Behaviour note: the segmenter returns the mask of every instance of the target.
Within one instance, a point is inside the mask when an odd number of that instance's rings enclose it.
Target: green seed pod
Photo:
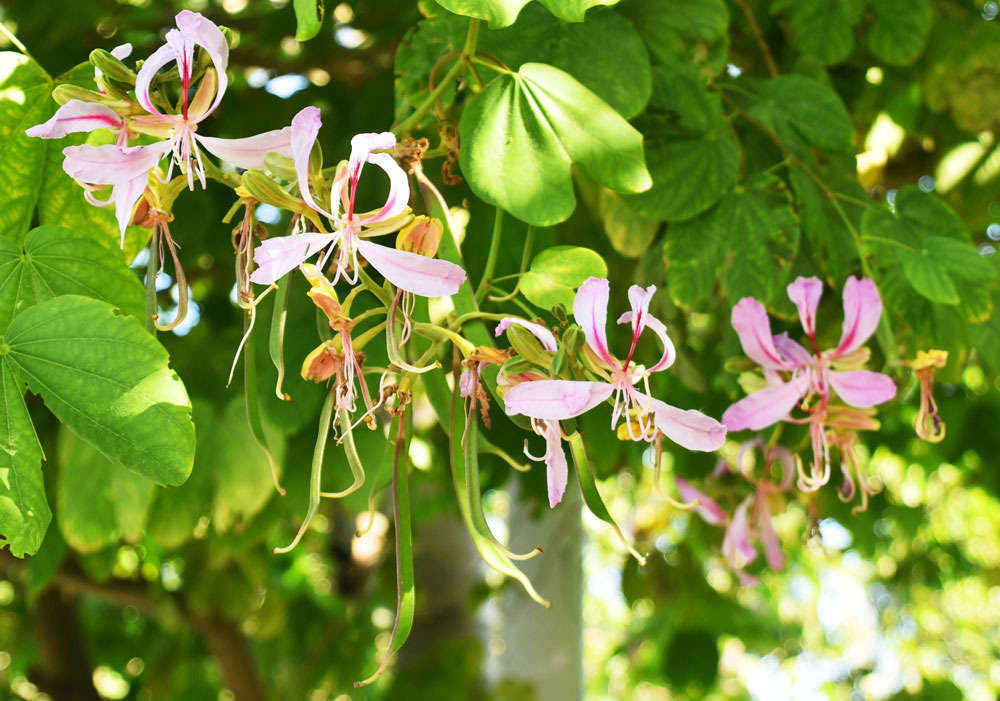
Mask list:
[[[287,181],[296,181],[297,175],[293,160],[276,152],[270,152],[264,155],[265,165],[270,172]]]
[[[754,370],[759,366],[749,358],[744,356],[735,356],[727,359],[724,364],[724,368],[726,372],[737,374]]]
[[[135,72],[129,68],[120,60],[111,55],[109,52],[103,49],[97,49],[91,52],[89,59],[91,64],[101,71],[104,77],[123,85],[134,87],[137,76]]]
[[[511,345],[520,357],[538,366],[546,368],[551,364],[552,353],[545,350],[538,341],[529,331],[518,325],[511,325],[507,330],[507,335]]]
[[[245,172],[242,176],[242,185],[251,196],[259,201],[281,209],[303,214],[310,212],[303,201],[291,195],[276,182],[261,171],[252,169]]]
[[[506,375],[511,376],[520,374],[526,372],[536,371],[537,369],[535,365],[530,362],[518,357],[514,357],[502,366],[501,371]]]

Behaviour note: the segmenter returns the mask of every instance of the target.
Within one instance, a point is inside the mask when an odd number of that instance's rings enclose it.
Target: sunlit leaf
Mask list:
[[[555,246],[539,253],[532,261],[528,270],[521,280],[521,291],[529,301],[546,310],[561,303],[568,309],[572,308],[576,289],[589,277],[603,277],[607,275],[607,267],[602,257],[591,249],[571,246]]]

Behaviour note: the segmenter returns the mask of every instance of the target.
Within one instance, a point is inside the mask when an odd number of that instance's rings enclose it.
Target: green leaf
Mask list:
[[[903,270],[906,277],[915,290],[932,301],[950,305],[959,304],[960,298],[956,288],[945,268],[922,251],[906,257],[903,266]]]
[[[724,0],[671,0],[668,11],[664,11],[663,0],[634,0],[622,6],[620,11],[631,20],[643,38],[655,63],[686,63],[707,64],[717,71],[725,67],[728,55],[728,35],[729,13]]]
[[[689,64],[671,64],[658,66],[653,69],[653,92],[649,107],[649,112],[669,112],[676,116],[675,126],[702,132],[708,132],[724,125],[721,95],[717,92],[709,92],[706,81],[696,66]]]
[[[825,65],[837,63],[847,58],[852,52],[854,45],[854,29],[860,20],[864,9],[864,0],[838,0],[834,2],[819,0],[778,0],[772,4],[772,11],[786,14],[791,42],[796,49]]]
[[[662,116],[647,116],[637,122],[646,136],[646,154],[653,182],[652,187],[645,192],[626,198],[643,216],[660,221],[678,221],[696,216],[710,207],[737,182],[739,171],[739,147],[729,134],[720,130],[697,136],[671,128]]]
[[[46,140],[26,136],[25,130],[47,120],[52,113],[53,105],[50,95],[53,84],[51,78],[29,58],[15,52],[0,52],[0,180],[4,187],[4,205],[0,210],[0,235],[19,245],[29,227],[41,186],[47,147]]]
[[[216,492],[212,512],[213,522],[216,532],[222,533],[245,524],[264,508],[275,492],[270,466],[265,453],[254,440],[249,428],[243,398],[237,397],[230,401],[215,422],[213,430],[213,440],[205,443],[198,457],[212,467],[216,486]],[[280,464],[280,454],[276,457]]]
[[[14,315],[35,304],[59,295],[77,294],[103,300],[138,318],[145,316],[144,288],[136,276],[111,250],[76,232],[56,226],[42,226],[31,230],[25,238],[23,253],[6,240],[0,242],[0,332],[6,329]]]
[[[57,454],[59,466],[56,503],[59,527],[65,540],[73,549],[83,553],[95,552],[123,538],[132,542],[141,538],[154,487],[151,481],[111,461],[64,426],[60,430]]]
[[[947,270],[955,277],[974,283],[981,283],[990,281],[997,277],[997,272],[993,265],[981,255],[971,242],[963,242],[955,239],[938,236],[929,236],[924,239],[922,247],[928,257]]]
[[[570,167],[574,162],[596,181],[618,192],[640,192],[649,188],[651,181],[643,159],[642,136],[610,107],[568,74],[552,66],[531,63],[523,65],[518,73],[499,75],[469,102],[462,115],[459,128],[462,141],[461,166],[471,188],[482,199],[531,224],[545,226],[565,221],[576,206]]]
[[[768,79],[763,90],[763,96],[773,104],[774,116],[779,120],[788,124],[810,144],[820,149],[841,152],[851,152],[854,129],[851,119],[843,102],[833,89],[813,79],[799,75],[787,75]]]
[[[192,467],[195,439],[188,397],[179,377],[168,366],[167,352],[135,318],[120,316],[105,302],[75,295],[65,295],[47,300],[20,313],[8,328],[4,341],[9,350],[7,358],[32,391],[40,395],[55,416],[112,460],[161,484],[179,484],[186,479]]]
[[[439,5],[456,14],[482,19],[487,21],[491,29],[505,27],[514,23],[522,9],[531,0],[437,0]],[[613,5],[619,0],[538,0],[554,15],[567,22],[582,22],[588,9],[598,5]]]
[[[598,201],[598,212],[607,235],[614,249],[623,256],[629,258],[639,258],[648,249],[660,227],[659,222],[648,219],[636,212],[634,208],[624,201],[621,196],[605,188],[601,188]]]
[[[324,0],[294,0],[293,6],[296,18],[296,30],[295,39],[300,42],[307,41],[315,37],[320,32],[324,17]]]
[[[567,246],[555,246],[542,251],[532,260],[529,269],[521,279],[521,291],[528,300],[541,308],[548,309],[561,303],[568,309],[572,308],[576,289],[589,277],[607,277],[607,267],[602,257],[590,248]]]
[[[800,168],[792,168],[788,171],[792,188],[800,204],[801,228],[806,235],[814,252],[825,267],[829,278],[837,280],[844,279],[854,267],[858,259],[857,247],[848,225],[823,191]],[[833,171],[813,168],[819,171],[819,177],[837,192],[842,192],[857,200],[868,196],[857,182]],[[839,204],[850,225],[857,229],[860,223],[861,211],[859,207],[844,201]]]
[[[40,547],[52,515],[45,495],[41,466],[42,452],[21,393],[21,384],[17,379],[4,345],[0,343],[0,398],[2,402],[0,449],[0,528],[1,544],[6,544],[15,556],[22,557],[26,554],[34,554]]]
[[[874,12],[874,19],[868,34],[868,46],[874,56],[883,62],[895,65],[905,65],[913,62],[923,51],[933,19],[934,12],[930,0],[870,0],[871,8]]]

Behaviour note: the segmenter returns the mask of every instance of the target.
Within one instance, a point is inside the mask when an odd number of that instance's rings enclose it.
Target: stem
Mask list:
[[[751,30],[755,36],[762,53],[769,72],[772,77],[778,76],[779,72],[772,54],[747,0],[733,0],[736,5],[740,7],[747,19],[750,26]]]
[[[457,317],[449,326],[450,330],[454,331],[458,329],[468,321],[478,319],[482,319],[494,321],[499,321],[511,315],[507,314],[482,312],[470,312]]]
[[[489,297],[489,300],[495,302],[505,302],[510,300],[518,293],[522,276],[526,273],[531,256],[534,234],[534,226],[529,224],[526,234],[522,254],[522,258],[520,270],[517,276],[517,281],[514,288],[510,294],[499,297]],[[506,278],[497,278],[493,281],[498,281]]]
[[[156,278],[158,274],[158,233],[154,229],[154,233],[150,240],[146,274],[146,314],[145,325],[147,330],[155,337],[156,333],[156,323],[155,318],[158,313],[158,308],[156,284]]]
[[[0,32],[25,56],[41,68],[41,64],[35,59],[22,42],[0,21]]]
[[[911,252],[915,250],[914,248],[902,242],[878,236],[863,236],[859,239],[863,242],[873,242],[895,246]]]
[[[475,55],[476,48],[481,21],[480,19],[472,18],[469,26],[465,44],[462,51],[462,55],[464,59],[469,59]]]
[[[442,80],[408,118],[391,130],[399,137],[406,135],[417,125],[427,112],[437,101],[446,89],[461,73],[465,67],[462,60],[457,60]]]
[[[482,303],[490,287],[496,264],[502,235],[504,209],[497,207],[495,217],[494,225],[486,265],[479,285],[475,293],[475,297],[477,305]]]
[[[365,271],[359,264],[358,269],[359,278],[363,285],[382,302],[385,307],[391,306],[392,301],[392,297],[383,287],[378,285]]]

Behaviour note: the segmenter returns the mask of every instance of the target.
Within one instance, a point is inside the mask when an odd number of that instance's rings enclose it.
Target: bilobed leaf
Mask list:
[[[662,64],[653,68],[653,91],[649,106],[649,112],[667,112],[676,116],[676,126],[701,132],[709,132],[724,125],[721,95],[717,92],[709,92],[705,79],[694,64]]]
[[[788,172],[793,191],[800,205],[801,229],[810,242],[812,248],[825,267],[831,279],[845,279],[858,260],[857,247],[848,225],[826,195],[811,178],[798,168],[791,168]],[[832,171],[819,169],[821,178],[837,191],[862,201],[866,193],[856,180],[849,180],[842,175],[838,176]],[[845,201],[840,203],[840,209],[846,216],[851,226],[858,228],[862,211],[854,204]]]
[[[16,258],[9,242],[0,243],[0,331],[5,330],[14,315],[35,304],[59,295],[76,294],[103,300],[138,318],[144,317],[144,289],[136,276],[113,251],[82,234],[57,226],[40,226],[30,231],[24,241],[24,252],[17,251]]]
[[[608,268],[602,257],[589,248],[569,246],[555,246],[540,252],[532,261],[528,271],[521,279],[521,291],[529,301],[542,308],[549,309],[560,302],[568,309],[572,308],[576,290],[588,277],[606,277]]]
[[[494,29],[508,26],[514,23],[522,9],[531,0],[438,0],[438,4],[453,13],[485,20]],[[619,0],[538,0],[554,15],[567,22],[582,22],[588,9],[595,6],[615,4]]]
[[[699,135],[672,129],[660,116],[649,116],[637,121],[646,135],[646,154],[653,182],[650,190],[625,198],[644,216],[661,221],[677,221],[691,218],[706,210],[736,183],[739,172],[739,147],[727,132],[722,129]]]
[[[660,223],[644,217],[637,212],[616,193],[601,187],[598,198],[598,212],[609,240],[616,251],[623,256],[630,258],[638,258],[648,249],[660,227]]]
[[[564,221],[573,213],[575,202],[570,166],[574,162],[596,181],[618,192],[640,192],[649,188],[651,181],[644,162],[641,135],[609,106],[565,72],[548,65],[529,63],[522,66],[519,72],[500,75],[469,102],[463,113],[459,128],[463,146],[461,153],[462,170],[474,192],[482,199],[531,224],[545,226]]]
[[[42,453],[35,431],[21,392],[21,384],[17,378],[4,346],[0,343],[0,436],[0,545],[6,545],[15,556],[19,557],[36,552],[40,546],[52,515],[45,495],[41,465]]]
[[[772,3],[771,12],[780,12],[786,16],[791,42],[798,50],[825,65],[837,63],[847,58],[854,48],[854,29],[860,20],[864,9],[864,0],[839,0],[835,2],[826,2],[822,0],[780,0]]]
[[[801,75],[786,75],[769,79],[764,86],[764,97],[774,104],[774,115],[777,119],[787,123],[810,144],[820,149],[842,152],[852,151],[853,124],[845,106],[835,91],[820,82]]]
[[[53,80],[35,63],[24,55],[13,52],[0,52],[0,180],[4,188],[4,205],[0,210],[0,235],[19,245],[29,227],[41,186],[47,147],[46,140],[26,136],[25,130],[47,120],[55,108],[50,96]]]
[[[886,63],[896,65],[905,65],[915,60],[923,50],[932,23],[934,12],[930,0],[870,0],[871,7],[874,12],[874,19],[868,34],[868,45],[875,57]]]
[[[710,215],[668,225],[664,250],[664,262],[669,292],[677,304],[692,307],[699,299],[710,295],[718,279],[718,274],[726,262],[726,250],[707,219]]]
[[[922,251],[906,257],[903,266],[904,274],[915,290],[932,301],[944,304],[953,305],[958,304],[960,300],[957,290],[946,269],[936,261]]]
[[[708,65],[717,71],[723,69],[727,61],[729,12],[724,0],[671,0],[668,11],[664,11],[663,0],[634,0],[621,6],[621,12],[632,22],[643,38],[655,62],[669,64],[695,63]]]
[[[956,239],[938,236],[928,236],[923,241],[922,248],[931,259],[951,273],[952,277],[975,283],[987,282],[996,278],[997,274],[996,268],[982,256],[971,242],[963,242]]]
[[[296,18],[296,30],[295,39],[300,42],[310,40],[318,34],[321,28],[324,16],[324,0],[294,0],[293,6]]]
[[[58,524],[65,540],[74,550],[84,553],[95,552],[123,538],[134,541],[141,537],[154,487],[151,481],[111,461],[64,426],[60,430],[57,454],[59,467],[56,501]]]
[[[107,302],[74,295],[65,295],[44,301],[19,313],[6,331],[5,342],[9,349],[7,359],[31,390],[40,395],[54,415],[109,458],[160,484],[181,484],[190,473],[194,451],[194,428],[190,418],[190,405],[184,386],[168,365],[167,352],[136,318],[120,316]]]

